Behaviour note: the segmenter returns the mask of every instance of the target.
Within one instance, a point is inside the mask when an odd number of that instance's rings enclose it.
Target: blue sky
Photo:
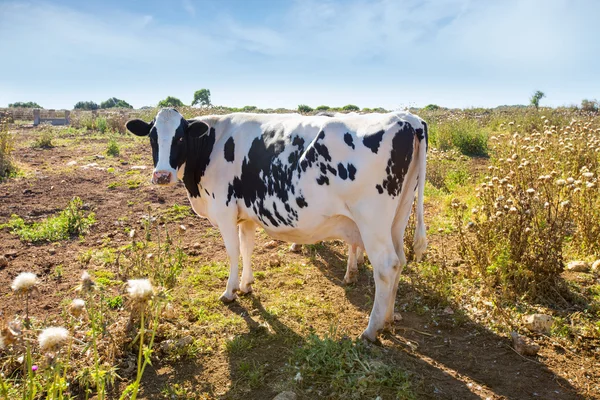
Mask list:
[[[170,94],[189,104],[196,89],[210,88],[214,105],[296,108],[298,104],[338,106],[351,103],[364,107],[386,107],[423,106],[430,103],[451,107],[491,106],[527,103],[529,95],[538,88],[548,94],[541,104],[554,106],[578,103],[584,98],[600,99],[600,22],[600,0],[202,0],[0,1],[0,107],[16,101],[35,101],[47,108],[71,108],[78,100],[102,101],[115,95],[138,107],[154,104]]]

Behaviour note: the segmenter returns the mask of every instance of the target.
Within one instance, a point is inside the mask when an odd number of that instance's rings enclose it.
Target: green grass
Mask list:
[[[119,156],[120,152],[119,144],[115,138],[116,137],[111,137],[108,142],[107,146],[106,153],[109,156],[115,157]]]
[[[486,156],[488,153],[488,135],[487,130],[479,126],[478,122],[470,119],[462,118],[457,120],[436,124],[431,124],[430,135],[430,140],[433,146],[441,150],[449,150],[455,148],[465,155],[474,156]]]
[[[296,368],[297,374],[295,380],[299,389],[309,388],[313,390],[321,390],[323,398],[349,399],[366,398],[374,399],[379,396],[383,398],[411,399],[415,398],[408,373],[396,365],[377,348],[360,340],[353,341],[347,338],[335,339],[331,336],[321,338],[314,334],[310,334],[304,345],[294,351],[290,364]]]
[[[10,220],[5,224],[0,225],[0,228],[10,228],[13,234],[16,234],[21,240],[35,243],[38,242],[53,242],[62,240],[66,240],[76,235],[84,235],[96,221],[95,214],[91,212],[86,216],[82,209],[83,203],[80,198],[75,197],[63,211],[57,216],[48,218],[41,221],[28,224],[20,217],[16,215],[12,215]]]
[[[31,145],[32,148],[47,149],[55,147],[52,140],[54,135],[52,130],[50,129],[43,129],[39,136],[34,141]]]

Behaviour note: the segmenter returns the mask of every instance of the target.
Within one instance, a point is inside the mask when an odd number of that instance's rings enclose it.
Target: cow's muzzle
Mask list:
[[[167,171],[157,171],[153,173],[152,182],[154,184],[163,185],[167,185],[171,184],[172,177],[172,173]]]

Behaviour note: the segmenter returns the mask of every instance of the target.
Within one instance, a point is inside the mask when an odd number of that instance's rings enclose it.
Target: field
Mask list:
[[[117,132],[113,125],[76,121],[74,127],[29,127],[12,123],[6,128],[14,140],[13,163],[17,168],[0,185],[0,300],[4,349],[0,349],[0,398],[121,398],[128,398],[139,387],[138,399],[271,399],[282,391],[292,391],[301,399],[600,399],[600,270],[588,267],[600,256],[600,195],[596,180],[600,170],[600,118],[577,110],[529,109],[499,110],[424,110],[419,113],[431,126],[425,210],[429,244],[425,262],[410,262],[402,275],[395,308],[400,317],[392,331],[383,333],[378,344],[364,343],[357,339],[367,323],[375,291],[370,264],[361,265],[358,284],[343,286],[347,252],[341,241],[304,246],[300,254],[289,252],[289,244],[272,240],[259,229],[253,260],[255,274],[254,293],[226,306],[218,300],[226,285],[228,273],[226,253],[218,230],[191,212],[183,185],[167,189],[149,185],[152,166],[150,146],[145,139]],[[70,337],[62,349],[40,350],[37,338],[44,327],[65,326]],[[148,276],[156,291],[151,300],[129,295],[127,280]],[[551,316],[551,329],[541,333],[527,329],[523,318],[535,312]],[[37,274],[36,287],[16,293],[10,286],[21,271]],[[540,347],[536,355],[522,354],[510,337],[513,331]],[[581,272],[565,268],[571,260],[589,263]],[[71,303],[76,297],[86,301],[83,311]],[[85,270],[91,276],[81,282]]]

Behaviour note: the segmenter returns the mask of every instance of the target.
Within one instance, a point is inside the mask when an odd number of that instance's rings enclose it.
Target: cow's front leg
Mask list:
[[[229,222],[231,223],[219,224],[219,228],[226,248],[230,264],[230,271],[225,292],[221,295],[220,300],[225,303],[233,302],[237,297],[236,292],[239,291],[239,276],[238,267],[240,252],[240,248],[237,228],[237,224],[234,222]]]
[[[241,283],[240,288],[240,292],[243,294],[247,294],[252,292],[253,274],[251,262],[251,257],[255,243],[255,235],[256,225],[251,221],[245,221],[239,224],[239,237],[243,266]]]

